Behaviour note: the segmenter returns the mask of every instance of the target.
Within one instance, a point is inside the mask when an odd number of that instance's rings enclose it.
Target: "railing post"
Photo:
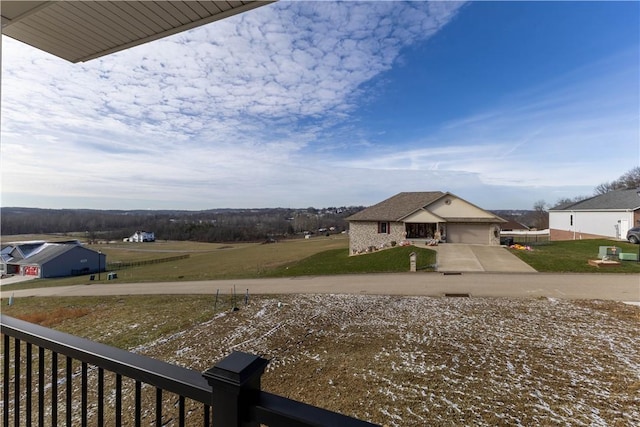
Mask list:
[[[234,352],[220,361],[213,367],[203,373],[212,390],[213,427],[258,427],[259,423],[250,419],[250,406],[256,402],[261,387],[260,383],[261,377],[269,361],[258,356],[241,352]]]

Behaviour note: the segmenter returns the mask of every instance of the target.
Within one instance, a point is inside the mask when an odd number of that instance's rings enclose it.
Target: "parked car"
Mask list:
[[[636,244],[640,243],[640,227],[634,227],[630,229],[629,229],[626,236],[627,240],[631,243]]]

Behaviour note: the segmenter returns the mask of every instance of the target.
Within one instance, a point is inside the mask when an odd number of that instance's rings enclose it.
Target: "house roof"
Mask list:
[[[620,210],[636,210],[640,209],[640,199],[637,189],[630,189],[626,190],[619,190],[613,191],[599,195],[577,202],[560,205],[549,210],[551,211],[583,211]]]
[[[511,219],[509,219],[501,226],[502,230],[529,230],[530,227],[527,226],[515,220]]]
[[[42,247],[40,251],[20,261],[19,264],[34,264],[41,265],[71,250],[78,245],[57,244],[45,243]]]
[[[271,1],[19,1],[3,0],[1,6],[2,34],[74,63],[86,61],[213,22],[273,2]]]
[[[36,264],[41,265],[75,248],[79,247],[83,250],[87,251],[96,252],[90,249],[82,247],[78,241],[70,241],[51,243],[43,241],[21,242],[10,243],[0,251],[2,257],[2,261],[6,263],[23,264]]]
[[[363,210],[347,218],[348,221],[382,221],[401,222],[407,217],[422,209],[429,210],[428,206],[440,199],[446,196],[460,198],[448,192],[435,191],[431,192],[402,192],[377,204]],[[506,221],[486,211],[491,217],[442,217],[447,222],[461,222],[468,223],[472,222],[487,223],[505,222]],[[470,204],[476,208],[482,210],[480,207]]]
[[[415,212],[445,195],[445,193],[438,191],[432,192],[402,192],[383,201],[346,218],[349,221],[398,221],[404,217]]]

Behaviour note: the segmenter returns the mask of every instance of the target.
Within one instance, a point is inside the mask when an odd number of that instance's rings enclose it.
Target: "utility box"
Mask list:
[[[410,272],[415,272],[417,271],[416,264],[416,257],[417,257],[415,252],[413,252],[409,255],[410,259]]]
[[[630,261],[638,261],[638,254],[632,253],[620,253],[619,255],[619,259],[621,260]]]
[[[621,248],[613,246],[599,246],[599,253],[598,258],[603,260],[605,256],[606,257],[611,260],[618,260],[621,252]]]

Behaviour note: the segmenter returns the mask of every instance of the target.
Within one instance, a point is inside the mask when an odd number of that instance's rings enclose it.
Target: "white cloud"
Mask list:
[[[432,35],[452,18],[461,4],[451,3],[435,7],[421,4],[369,3],[280,3],[83,64],[70,64],[4,37],[2,125],[3,192],[90,197],[97,191],[126,199],[171,197],[199,208],[215,205],[219,194],[227,190],[236,200],[241,187],[245,196],[260,194],[263,183],[284,188],[300,175],[298,152],[316,139],[317,135],[356,107],[359,85],[392,67],[402,48]]]
[[[417,140],[404,142],[403,149],[397,150],[395,144],[369,147],[367,153],[354,159],[341,159],[334,162],[343,167],[353,167],[374,170],[407,170],[438,171],[454,180],[457,175],[463,173],[473,174],[483,184],[494,186],[508,186],[523,189],[534,187],[568,187],[581,189],[579,194],[590,194],[598,183],[613,180],[640,163],[640,107],[637,51],[626,51],[557,77],[552,81],[511,94],[490,108],[443,124],[437,131]]]
[[[70,64],[3,37],[2,112],[2,205],[25,200],[24,193],[33,195],[32,207],[45,203],[57,207],[142,207],[185,208],[327,205],[373,203],[398,191],[440,189],[453,191],[477,203],[482,186],[546,187],[556,185],[558,180],[577,187],[614,179],[630,167],[624,145],[637,136],[637,121],[620,105],[636,95],[624,87],[612,89],[610,70],[582,87],[570,84],[572,75],[516,95],[493,108],[446,124],[438,131],[415,141],[388,141],[381,147],[373,143],[368,131],[349,119],[363,101],[377,94],[364,92],[364,86],[396,65],[407,47],[430,38],[454,18],[463,3],[449,2],[280,2],[222,21],[83,64]],[[596,172],[593,161],[574,147],[576,138],[586,150],[599,150],[606,139],[608,149],[620,150],[620,164],[603,166]],[[589,93],[606,107],[597,109],[584,101]],[[591,181],[584,179],[585,169],[592,173]]]

